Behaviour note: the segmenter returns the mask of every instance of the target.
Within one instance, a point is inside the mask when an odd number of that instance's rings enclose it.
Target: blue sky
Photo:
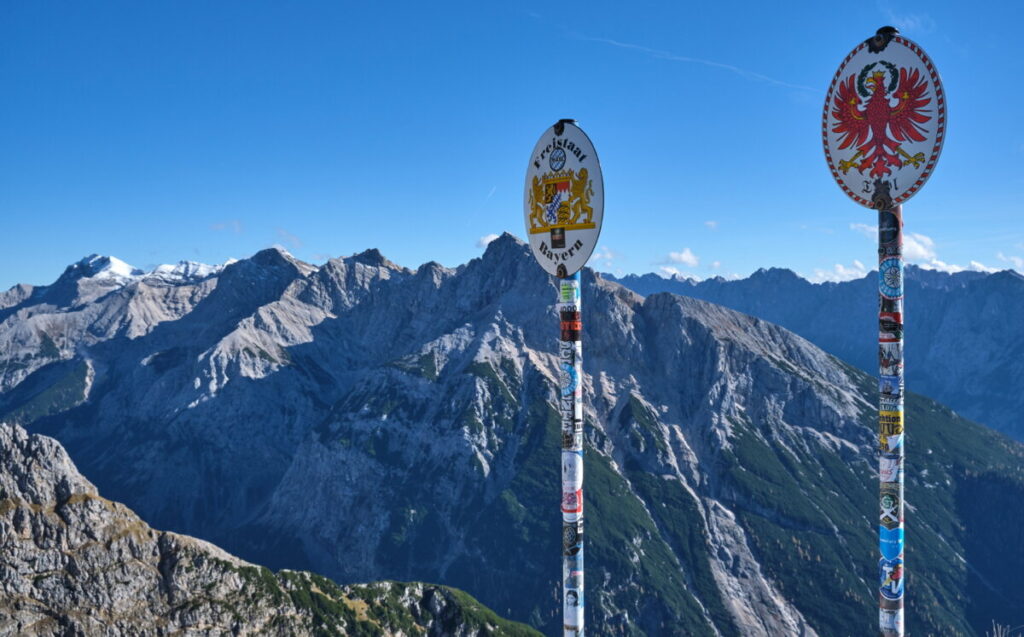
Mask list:
[[[699,277],[745,275],[761,266],[783,266],[814,279],[855,277],[874,266],[874,214],[846,199],[826,169],[820,142],[820,118],[826,88],[844,55],[879,27],[891,23],[926,49],[942,74],[949,105],[949,133],[935,176],[904,208],[910,261],[940,267],[1024,268],[1024,132],[1019,123],[1024,72],[1024,3],[712,3],[530,3],[178,2],[10,3],[0,5],[0,285],[51,283],[68,264],[90,253],[110,254],[143,268],[186,259],[217,263],[276,244],[313,263],[374,247],[409,268],[434,259],[451,267],[479,255],[485,237],[508,230],[522,237],[522,184],[530,151],[540,134],[559,117],[575,117],[591,137],[602,160],[606,193],[605,222],[594,267],[619,273],[676,271]]]

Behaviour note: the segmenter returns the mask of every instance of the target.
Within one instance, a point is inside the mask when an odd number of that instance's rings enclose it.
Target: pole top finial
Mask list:
[[[565,118],[558,120],[554,126],[554,131],[557,137],[563,135],[565,124],[567,123],[571,124],[575,124],[576,120],[568,118]]]
[[[870,51],[874,53],[878,53],[885,49],[888,44],[895,36],[899,34],[899,30],[895,27],[891,26],[883,26],[876,31],[876,34],[867,40],[867,44]]]

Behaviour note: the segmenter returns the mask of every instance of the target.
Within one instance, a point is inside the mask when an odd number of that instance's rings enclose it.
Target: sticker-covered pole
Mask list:
[[[882,637],[903,636],[904,630],[905,567],[904,562],[904,398],[903,319],[904,313],[902,206],[893,206],[884,192],[876,192],[879,240],[879,453],[880,504],[879,537],[880,558],[879,563],[879,597],[880,609],[879,626]]]
[[[884,637],[904,635],[905,570],[904,565],[904,409],[902,204],[919,192],[934,172],[945,138],[947,120],[945,91],[935,65],[921,47],[890,26],[884,26],[854,48],[838,67],[826,96],[822,119],[822,138],[827,164],[836,182],[852,200],[878,213],[879,248],[879,468],[880,472],[879,565],[879,633]]]
[[[583,396],[581,294],[580,272],[567,277],[556,279],[558,286],[557,309],[560,321],[559,354],[559,406],[562,436],[562,450],[561,455],[562,483],[561,513],[562,517],[564,637],[583,637],[584,631],[583,473]]]
[[[562,438],[561,465],[562,570],[562,597],[564,637],[582,637],[584,632],[583,467],[583,397],[581,293],[580,272],[596,247],[603,219],[604,197],[602,172],[594,145],[574,120],[561,119],[543,133],[531,153],[524,185],[524,226],[531,250],[538,264],[555,280],[558,292],[557,307],[560,323],[558,408],[560,415]]]

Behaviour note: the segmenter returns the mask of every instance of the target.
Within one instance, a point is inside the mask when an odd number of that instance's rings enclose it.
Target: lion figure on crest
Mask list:
[[[591,182],[588,178],[588,172],[586,168],[581,168],[577,177],[571,174],[571,180],[572,210],[573,212],[572,223],[591,223],[593,220],[593,208],[589,205],[591,197],[594,194]],[[585,220],[580,218],[585,214]]]

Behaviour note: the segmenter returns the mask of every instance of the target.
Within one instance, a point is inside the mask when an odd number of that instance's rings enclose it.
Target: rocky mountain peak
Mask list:
[[[346,258],[345,260],[354,263],[359,263],[373,267],[384,267],[390,269],[398,270],[403,269],[388,259],[376,248],[371,248]]]
[[[760,268],[751,274],[750,278],[776,283],[789,283],[800,282],[807,283],[807,281],[788,268],[769,267],[771,268]]]
[[[143,275],[145,272],[113,256],[102,256],[95,253],[82,259],[71,267],[76,268],[83,276],[103,278],[116,278],[127,279]]]
[[[78,294],[80,289],[84,286],[95,287],[123,286],[135,280],[146,273],[112,256],[104,256],[97,254],[91,254],[68,266],[54,284],[48,286],[50,295],[65,296]]]
[[[525,242],[509,232],[505,231],[497,238],[488,243],[483,255],[484,261],[502,261],[519,259],[530,255],[529,245]]]

